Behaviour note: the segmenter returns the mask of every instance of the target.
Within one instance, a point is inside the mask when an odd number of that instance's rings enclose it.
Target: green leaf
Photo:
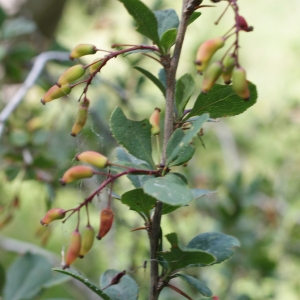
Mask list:
[[[184,205],[188,203],[193,200],[193,196],[186,184],[180,177],[172,173],[170,173],[163,177],[159,177],[152,179],[150,179],[145,183],[143,188],[146,194],[147,194],[164,203],[174,206]]]
[[[112,285],[105,289],[105,292],[109,295],[112,300],[134,300],[138,299],[138,295],[139,291],[137,283],[129,276],[128,275],[124,275],[118,284]],[[105,288],[106,287],[110,284],[113,277],[120,273],[120,272],[116,270],[110,269],[111,270],[107,270],[103,275],[102,273],[100,280],[100,284],[101,288]]]
[[[127,205],[131,208],[130,209],[138,212],[149,213],[151,209],[153,209],[156,204],[156,199],[144,193],[143,189],[136,189],[127,192],[122,195],[121,200],[122,203]]]
[[[193,249],[183,246],[179,241],[176,233],[171,233],[165,236],[171,245],[171,251],[167,252],[160,252],[160,254],[168,263],[168,273],[173,273],[180,270],[185,268],[192,267],[199,264],[204,265],[208,265],[212,264],[215,260],[214,255],[204,251],[197,249]]]
[[[217,192],[215,191],[214,191],[203,189],[191,189],[191,191],[194,197],[194,199],[196,199],[202,196],[207,195],[213,194]]]
[[[195,12],[197,11],[193,12],[189,19],[188,24],[188,25],[192,24],[195,20],[199,18],[201,14],[201,12]]]
[[[184,151],[184,148],[189,146],[190,143],[193,139],[198,133],[205,122],[208,120],[209,116],[208,114],[204,114],[201,116],[194,122],[189,130],[182,139],[177,145],[169,156],[167,156],[167,160],[166,165],[168,165],[173,161],[174,161],[179,154]]]
[[[32,299],[42,290],[43,286],[51,277],[51,266],[47,259],[42,256],[43,255],[32,254],[28,252],[14,261],[7,272],[6,284],[4,290],[3,297],[4,295],[4,300],[17,300]]]
[[[164,69],[163,68],[159,70],[158,77],[160,81],[163,85],[166,90],[166,74]]]
[[[48,288],[61,284],[70,280],[71,278],[72,277],[65,275],[67,274],[55,273],[54,272],[51,274],[51,278],[43,285],[43,288]]]
[[[3,23],[6,19],[7,18],[6,14],[2,8],[0,6],[0,27],[1,27]]]
[[[204,233],[199,235],[195,237],[188,243],[187,247],[202,250],[212,254],[216,257],[216,261],[211,264],[214,264],[220,263],[230,258],[234,253],[231,248],[234,247],[239,247],[240,245],[239,241],[235,237],[216,232],[210,232]],[[202,266],[201,264],[198,266]]]
[[[168,53],[169,50],[175,43],[176,38],[177,34],[177,29],[173,28],[168,30],[162,35],[160,44],[164,51],[164,53]]]
[[[51,270],[58,272],[68,275],[76,279],[81,282],[91,290],[97,294],[99,296],[103,298],[101,299],[108,300],[113,300],[109,295],[105,293],[97,286],[92,283],[87,279],[82,277],[80,274],[75,272],[75,271],[68,269],[69,270],[65,270],[58,268],[54,268]]]
[[[155,44],[159,45],[158,26],[156,18],[153,12],[142,2],[138,0],[118,0],[123,3],[129,14],[134,18],[138,25],[137,30],[138,32],[152,40]]]
[[[201,93],[200,94],[197,99],[192,110],[184,119],[185,120],[193,116],[200,115],[204,113],[209,113],[211,118],[219,118],[229,116],[234,116],[242,113],[250,107],[255,104],[257,97],[257,93],[256,86],[249,81],[250,98],[247,102],[241,98],[233,91],[231,86],[226,85],[215,84],[214,86],[207,94]]]
[[[140,67],[134,66],[136,67],[132,67],[135,69],[139,71],[149,79],[160,89],[164,96],[165,96],[166,91],[164,86],[159,79],[154,76],[153,74],[146,70]]]
[[[177,81],[176,86],[176,90],[175,95],[177,111],[178,115],[178,119],[181,119],[182,116],[187,103],[189,100],[194,90],[195,84],[193,79],[191,75],[187,73],[188,74],[185,74]]]
[[[178,166],[184,164],[190,160],[194,154],[196,148],[189,144],[187,146],[182,148],[176,157],[174,157],[170,162],[168,159],[168,163],[167,166],[169,167],[174,166]],[[177,147],[184,137],[185,135],[182,129],[178,128],[172,135],[167,145],[167,157],[171,157],[173,150]]]
[[[6,279],[5,271],[4,267],[0,264],[0,295],[2,295],[2,292],[5,285]]]
[[[211,290],[201,281],[191,276],[186,275],[182,274],[176,274],[176,277],[178,277],[185,281],[195,288],[196,288],[198,292],[200,292],[203,296],[208,297],[212,297],[213,294]]]
[[[110,118],[110,125],[113,135],[117,141],[129,151],[129,153],[142,160],[146,161],[150,165],[154,167],[155,165],[152,158],[151,132],[151,125],[147,119],[140,121],[135,121],[127,119],[120,107],[116,107],[112,114]]]
[[[176,210],[181,207],[183,206],[181,205],[175,206],[169,205],[165,203],[163,203],[162,210],[162,214],[168,214]]]
[[[168,9],[166,10],[153,11],[157,20],[158,26],[158,34],[160,38],[161,39],[164,33],[170,29],[173,28],[177,29],[177,28],[179,24],[179,19],[174,9]]]
[[[116,162],[116,163],[136,168],[145,169],[151,169],[147,163],[145,161],[138,159],[132,155],[126,152],[122,147],[119,147],[115,149],[116,157],[122,162]],[[155,176],[145,175],[127,175],[127,176],[135,187],[137,188],[141,188],[147,180],[154,177]]]

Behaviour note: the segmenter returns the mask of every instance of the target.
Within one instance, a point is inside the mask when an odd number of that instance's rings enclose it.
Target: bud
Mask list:
[[[83,258],[85,254],[86,254],[89,252],[93,245],[95,236],[95,232],[93,227],[89,225],[87,225],[83,230],[82,237],[81,250],[80,248],[79,257],[82,258]]]
[[[76,230],[72,232],[71,238],[68,249],[66,254],[65,263],[63,269],[67,268],[75,261],[79,254],[81,247],[81,236],[78,230],[76,228]]]
[[[70,183],[76,180],[82,179],[85,178],[89,178],[93,176],[94,175],[94,171],[91,167],[87,166],[75,166],[70,168],[64,173],[64,174],[62,178],[60,179],[60,183],[63,185],[67,184],[65,183]]]
[[[85,124],[87,120],[88,114],[88,108],[90,103],[88,99],[86,97],[79,107],[77,113],[76,119],[71,131],[71,135],[74,136],[75,136],[81,131]]]
[[[112,226],[112,225],[114,218],[114,214],[112,210],[110,208],[106,208],[101,211],[100,218],[100,225],[99,232],[96,238],[99,240],[105,236],[109,231]]]
[[[46,103],[64,96],[70,93],[71,92],[71,88],[70,85],[66,84],[60,87],[56,85],[52,86],[46,93],[41,100],[42,104],[45,104]]]
[[[160,114],[161,110],[159,108],[155,108],[155,109],[150,118],[149,121],[152,126],[151,130],[151,134],[154,135],[158,135],[160,132]]]
[[[73,66],[66,70],[59,78],[57,82],[57,85],[60,86],[71,83],[82,77],[85,73],[86,70],[84,66],[80,64]]]
[[[248,29],[250,28],[249,27],[245,19],[243,19],[245,18],[239,15],[237,15],[236,18],[236,25],[237,29],[245,31],[252,31]]]
[[[73,48],[69,56],[69,57],[72,61],[74,58],[78,58],[87,55],[94,54],[97,52],[97,48],[93,45],[89,44],[79,44]]]
[[[202,90],[203,93],[207,93],[213,86],[217,80],[220,76],[222,72],[223,67],[221,62],[219,61],[215,61],[217,62],[212,63],[205,72],[201,90]]]
[[[106,168],[106,167],[108,164],[108,158],[101,154],[97,152],[93,151],[86,151],[76,155],[76,160],[90,164],[99,168]]]
[[[60,208],[53,208],[49,210],[40,222],[43,226],[46,226],[53,221],[64,218],[66,213],[65,210],[64,210]]]
[[[223,68],[222,77],[224,81],[225,84],[230,84],[231,82],[232,72],[234,67],[236,63],[236,59],[234,55],[233,54],[229,54],[227,55],[226,55],[223,61]]]
[[[210,60],[217,50],[224,46],[225,39],[222,37],[219,37],[208,40],[201,44],[197,52],[196,60],[195,62],[198,73],[202,73],[207,67],[209,63]]]
[[[233,82],[232,87],[234,91],[235,91],[237,95],[245,100],[249,100],[250,96],[249,88],[248,87],[248,83],[246,78],[246,74],[245,70],[241,67],[235,67],[232,74],[232,80]]]
[[[100,58],[96,59],[92,62],[94,63],[90,65],[89,69],[89,73],[92,74],[99,68],[102,63],[102,59],[98,59]]]

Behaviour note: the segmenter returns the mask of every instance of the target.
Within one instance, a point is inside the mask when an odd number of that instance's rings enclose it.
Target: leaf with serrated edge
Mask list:
[[[177,111],[178,115],[178,119],[181,119],[182,116],[187,103],[189,100],[193,92],[195,87],[195,83],[191,75],[187,73],[188,74],[185,74],[177,81],[176,86],[175,96]]]
[[[207,94],[201,93],[198,97],[192,109],[188,115],[184,119],[184,121],[188,119],[193,116],[200,115],[204,113],[209,113],[210,118],[219,118],[233,116],[240,114],[256,103],[257,93],[256,86],[249,81],[250,98],[247,102],[241,98],[232,90],[232,86],[216,84],[213,87]]]
[[[114,137],[117,141],[133,155],[138,158],[147,162],[152,166],[155,167],[152,157],[151,131],[151,125],[147,119],[140,121],[135,121],[127,119],[120,107],[116,107],[112,114],[110,118],[110,127]]]
[[[92,283],[87,279],[82,277],[79,273],[76,273],[72,270],[65,270],[58,268],[54,268],[51,270],[58,272],[68,275],[76,279],[81,282],[91,290],[97,294],[99,296],[103,298],[101,299],[108,300],[112,300],[111,298],[98,287]]]
[[[187,247],[190,248],[202,250],[212,254],[216,257],[216,261],[212,264],[220,263],[230,258],[234,253],[231,248],[240,246],[239,241],[235,237],[221,233],[217,232],[208,232],[199,235],[195,237],[188,243]],[[198,266],[202,266],[200,263]]]
[[[117,284],[112,285],[105,289],[106,294],[110,296],[112,300],[134,300],[138,299],[138,297],[139,289],[137,283],[130,276],[126,275],[124,275],[121,279],[119,283]],[[120,273],[120,271],[110,269],[101,275],[100,282],[101,289],[107,287],[110,283],[113,277]]]
[[[183,149],[189,145],[189,144],[198,133],[205,122],[208,120],[209,116],[208,114],[203,114],[194,122],[193,122],[191,127],[189,130],[182,139],[181,141],[175,148],[172,152],[170,156],[167,157],[167,160],[166,165],[168,165],[177,157],[179,153],[183,151]]]
[[[178,166],[187,163],[193,156],[195,151],[195,147],[189,144],[187,146],[182,149],[175,158],[166,165],[169,167],[174,166]],[[172,135],[168,143],[167,148],[167,157],[171,156],[173,150],[181,141],[185,135],[182,129],[178,128]]]
[[[162,38],[163,34],[168,30],[172,28],[177,28],[179,24],[179,19],[174,9],[167,9],[165,10],[154,11],[155,16],[157,20],[158,26],[158,33],[160,38]]]
[[[138,0],[120,0],[118,1],[122,2],[129,13],[135,20],[136,21],[138,26],[137,31],[144,35],[150,39],[156,44],[159,45],[158,26],[156,18],[153,12],[142,2]]]
[[[186,275],[182,274],[176,274],[176,277],[180,278],[188,283],[196,289],[200,293],[204,296],[207,297],[211,297],[213,294],[211,290],[201,281],[191,276]]]
[[[122,195],[121,200],[122,203],[128,205],[130,209],[138,212],[149,213],[151,209],[153,209],[156,204],[156,199],[144,193],[143,189],[137,189],[126,192]]]
[[[184,205],[188,203],[194,199],[194,198],[187,185],[180,177],[175,174],[170,173],[163,177],[159,177],[147,180],[143,187],[145,193],[164,203],[168,204],[173,206]]]
[[[209,253],[198,249],[192,249],[184,246],[178,241],[177,233],[171,233],[165,236],[171,245],[171,251],[167,252],[162,252],[158,253],[168,262],[168,273],[174,273],[182,269],[193,266],[198,264],[209,265],[215,261],[215,257]]]
[[[161,40],[161,46],[164,50],[166,54],[169,50],[175,43],[177,33],[177,29],[173,28],[168,30],[162,35]]]
[[[164,96],[166,92],[166,91],[164,86],[159,79],[154,76],[153,74],[146,70],[140,67],[134,66],[136,67],[132,67],[135,69],[139,71],[149,79],[160,89],[163,94]]]

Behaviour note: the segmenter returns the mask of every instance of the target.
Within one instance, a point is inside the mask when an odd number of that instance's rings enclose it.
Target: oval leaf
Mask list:
[[[104,274],[103,273],[100,279],[100,286],[103,288],[108,287],[104,290],[109,296],[112,300],[134,300],[138,299],[138,295],[139,291],[137,283],[133,280],[130,276],[126,275],[123,276],[118,284],[110,285],[112,286],[106,287],[110,284],[113,277],[120,273],[120,272],[116,270],[110,269],[111,270],[107,270]]]
[[[158,26],[158,33],[160,38],[162,38],[163,34],[168,30],[172,28],[178,29],[177,28],[179,24],[179,19],[174,9],[168,9],[166,10],[153,11],[157,20]]]

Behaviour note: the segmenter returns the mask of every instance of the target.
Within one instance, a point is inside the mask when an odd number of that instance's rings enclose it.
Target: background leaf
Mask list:
[[[176,86],[175,96],[177,111],[179,120],[182,116],[187,103],[189,100],[193,92],[195,87],[195,83],[191,75],[187,73],[186,73],[177,81]]]
[[[164,33],[170,29],[173,28],[177,28],[179,24],[179,19],[174,9],[167,9],[165,10],[154,11],[155,16],[157,20],[158,26],[158,34],[160,38],[161,39]]]
[[[119,283],[108,287],[105,291],[109,296],[112,300],[134,300],[138,299],[138,295],[139,291],[137,283],[129,276],[128,275],[124,275],[121,279]],[[100,284],[101,288],[103,288],[109,285],[111,281],[111,279],[115,276],[120,272],[116,270],[110,269],[111,270],[107,270],[103,275],[102,273],[100,280]]]
[[[153,12],[142,2],[138,0],[118,0],[123,3],[129,14],[134,18],[138,25],[137,30],[139,32],[150,39],[156,44],[159,45],[159,41],[158,30],[157,20]]]
[[[58,268],[54,268],[51,270],[58,272],[68,275],[76,279],[81,282],[91,290],[101,297],[105,300],[114,300],[111,298],[104,292],[98,287],[92,283],[86,278],[82,277],[79,273],[75,273],[75,271],[68,269],[69,270],[65,270]]]
[[[216,193],[216,191],[214,191],[203,189],[191,189],[191,191],[194,197],[194,199],[196,199],[202,196]]]
[[[199,264],[204,265],[210,265],[215,261],[215,257],[209,253],[195,248],[193,249],[184,246],[178,241],[177,233],[171,233],[165,236],[171,245],[171,251],[167,252],[161,252],[160,254],[168,263],[168,273],[170,273],[182,269],[189,267],[195,266]]]
[[[203,125],[208,119],[209,115],[208,114],[204,114],[198,118],[195,122],[193,122],[191,127],[182,139],[174,149],[171,154],[167,157],[167,160],[166,165],[168,165],[178,156],[180,152],[184,151],[184,148],[188,146],[189,144],[197,134],[200,130]]]
[[[40,255],[36,254],[32,254],[28,252],[14,261],[14,262],[10,267],[7,272],[6,283],[4,290],[4,300],[11,300],[32,299],[42,290],[43,286],[51,277],[51,266],[47,259]]]
[[[187,247],[190,248],[200,249],[209,253],[210,253],[216,257],[216,261],[212,264],[222,263],[221,262],[226,260],[230,258],[234,253],[234,251],[232,251],[232,247],[236,247],[241,246],[239,242],[235,237],[216,232],[209,232],[198,235],[194,238],[188,243]]]
[[[193,196],[186,184],[180,177],[172,173],[165,175],[167,176],[150,179],[145,183],[143,188],[146,194],[150,195],[156,199],[162,202],[173,206],[184,205],[188,203],[193,200]]]
[[[250,98],[247,102],[241,98],[233,91],[231,86],[225,85],[215,84],[213,88],[206,94],[200,93],[191,111],[184,119],[185,120],[193,116],[200,115],[204,113],[209,113],[211,118],[219,118],[229,116],[234,116],[242,113],[250,107],[256,103],[257,93],[256,86],[249,81]]]
[[[160,89],[164,96],[165,96],[166,90],[165,92],[165,87],[160,80],[153,75],[153,74],[146,70],[140,67],[134,66],[136,67],[132,67],[135,69],[139,71],[149,79]]]
[[[147,119],[140,121],[135,121],[127,119],[124,114],[121,108],[117,107],[113,112],[110,119],[110,125],[113,135],[117,141],[129,151],[132,155],[147,162],[154,167],[155,165],[152,158],[151,131],[151,126]]]
[[[191,276],[186,275],[177,273],[179,274],[176,274],[176,277],[180,278],[188,283],[200,292],[203,296],[210,297],[213,295],[212,291],[201,281]]]

